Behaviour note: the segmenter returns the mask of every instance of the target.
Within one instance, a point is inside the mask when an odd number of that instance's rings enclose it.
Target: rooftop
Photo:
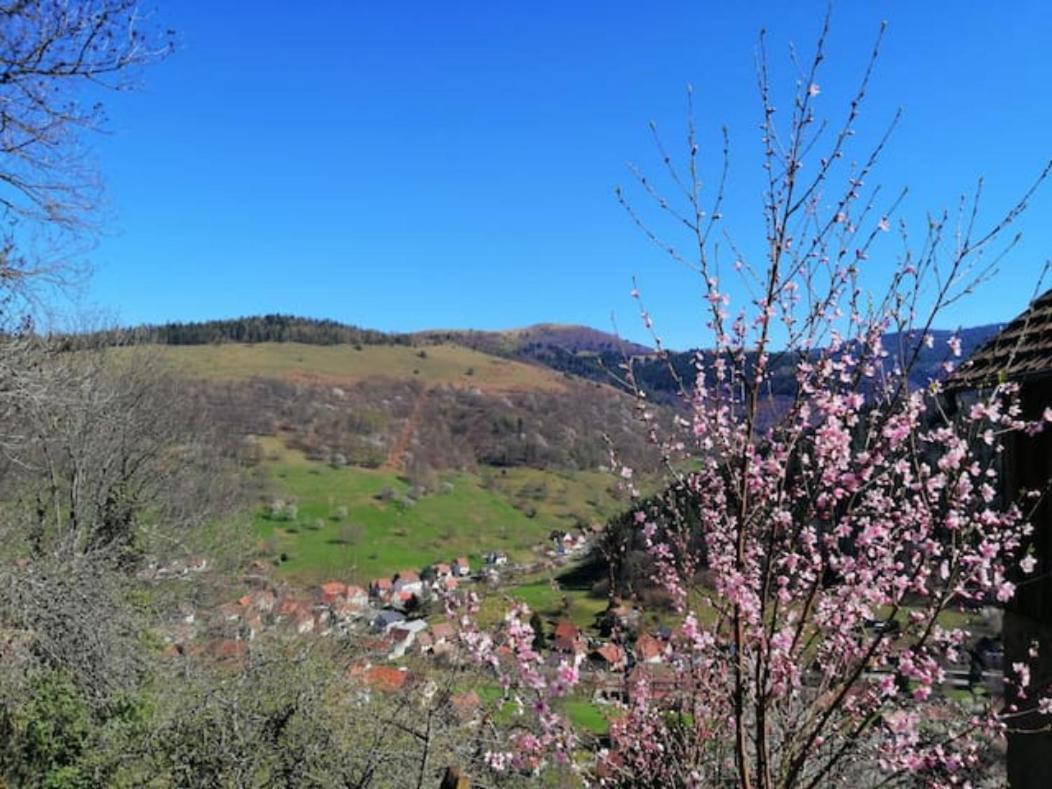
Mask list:
[[[996,385],[1000,380],[1017,380],[1052,374],[1052,290],[1049,290],[1032,302],[1030,306],[963,363],[947,382],[947,388],[954,389],[978,388]]]

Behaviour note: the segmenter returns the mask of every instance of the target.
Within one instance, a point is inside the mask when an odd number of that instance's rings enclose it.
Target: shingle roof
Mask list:
[[[1052,289],[1038,298],[1021,314],[971,356],[946,382],[947,389],[961,389],[978,388],[995,385],[1001,380],[1019,380],[1052,373]]]

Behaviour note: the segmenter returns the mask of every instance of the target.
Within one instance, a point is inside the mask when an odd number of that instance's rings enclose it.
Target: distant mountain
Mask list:
[[[612,353],[619,357],[649,355],[654,352],[652,348],[620,338],[615,335],[582,325],[541,323],[522,328],[499,331],[457,330],[431,330],[415,333],[412,337],[419,342],[451,342],[489,353],[523,359],[540,357],[549,352],[562,352],[570,354],[591,354]]]
[[[551,345],[541,346],[525,346],[517,351],[517,358],[541,364],[564,373],[619,386],[624,377],[625,354],[613,351],[575,352]],[[631,355],[632,375],[637,386],[656,402],[670,403],[679,399],[679,381],[689,387],[695,378],[694,363],[699,350],[668,352],[664,360],[652,352],[648,354]],[[949,330],[932,330],[932,348],[925,347],[919,337],[912,340],[920,346],[915,364],[910,373],[910,385],[919,388],[944,375],[943,364],[947,361],[961,362],[976,351],[1002,328],[1002,324],[989,324],[956,331],[961,341],[961,358],[953,359],[946,342],[956,333]],[[795,392],[795,357],[783,356],[775,359],[770,378],[771,391],[775,396],[791,397]],[[898,349],[906,339],[895,332],[885,336],[884,343],[889,350]],[[711,351],[702,350],[702,356],[711,356]]]
[[[679,380],[688,386],[693,382],[696,350],[669,352],[661,359],[653,349],[586,326],[548,323],[501,331],[457,330],[431,330],[412,333],[387,333],[332,321],[275,314],[209,321],[150,325],[92,335],[70,335],[67,339],[73,347],[101,339],[109,344],[205,345],[231,343],[301,343],[309,345],[394,346],[427,347],[441,345],[454,345],[486,354],[546,368],[565,374],[625,389],[625,364],[630,361],[635,382],[655,402],[671,403],[679,399]],[[946,342],[954,332],[935,329],[932,348],[921,346],[909,382],[917,388],[942,375],[942,364],[950,358]],[[1002,324],[989,324],[960,330],[963,361],[999,330]],[[792,396],[795,386],[792,357],[782,357],[772,371],[771,384],[774,395]],[[885,345],[890,349],[899,348],[903,338],[894,333],[885,336]]]

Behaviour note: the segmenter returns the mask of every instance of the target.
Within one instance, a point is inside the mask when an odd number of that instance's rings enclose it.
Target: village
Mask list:
[[[464,556],[370,580],[366,586],[333,579],[305,589],[274,581],[263,562],[255,562],[242,579],[247,589],[238,599],[205,610],[186,610],[162,632],[165,654],[232,664],[245,660],[253,642],[267,634],[320,639],[349,638],[359,647],[357,660],[347,668],[347,677],[371,690],[396,693],[425,678],[419,667],[429,661],[449,665],[459,662],[458,623],[443,612],[442,599],[472,589],[486,595],[499,595],[514,579],[568,566],[589,554],[598,528],[551,532],[548,542],[537,548],[537,560],[514,563],[504,551],[484,551],[476,567]],[[598,703],[625,698],[629,687],[644,674],[655,693],[661,695],[663,680],[672,681],[672,672],[661,667],[670,653],[674,632],[667,627],[640,630],[641,610],[616,600],[598,616],[594,628],[587,629],[564,618],[543,622],[534,643],[553,669],[565,661],[578,668],[585,691]],[[209,569],[207,559],[196,558],[180,564],[150,568],[146,574],[152,580],[188,579]],[[459,709],[474,709],[479,698],[471,691],[454,699]]]
[[[573,531],[552,531],[548,542],[536,548],[536,560],[514,562],[504,551],[484,551],[475,567],[466,555],[373,579],[365,586],[332,579],[305,589],[274,581],[264,563],[255,561],[242,579],[248,590],[237,599],[207,610],[187,610],[163,634],[166,654],[237,665],[246,658],[253,642],[267,634],[323,639],[348,638],[356,647],[356,658],[346,671],[347,678],[369,692],[398,693],[427,680],[428,664],[446,668],[465,659],[459,643],[459,623],[445,611],[444,601],[469,591],[498,598],[516,580],[548,571],[552,585],[558,586],[554,573],[586,558],[600,529],[590,526]],[[537,630],[533,645],[553,672],[562,664],[574,665],[580,678],[579,689],[594,705],[628,701],[643,679],[649,695],[657,700],[675,690],[677,671],[669,664],[681,627],[644,627],[641,609],[615,598],[597,615],[591,628],[562,617],[545,621],[535,616],[531,623]],[[968,658],[948,666],[943,693],[998,693],[1003,679],[1000,641],[983,635]],[[208,560],[199,557],[173,566],[151,566],[147,573],[153,580],[188,578],[208,570]],[[481,706],[477,692],[468,690],[450,697],[458,715],[465,719]],[[997,633],[1000,620],[987,622],[983,632]],[[868,625],[875,630],[894,624],[876,620]],[[498,656],[511,659],[507,646],[498,646]],[[982,618],[991,618],[992,612],[983,610]]]

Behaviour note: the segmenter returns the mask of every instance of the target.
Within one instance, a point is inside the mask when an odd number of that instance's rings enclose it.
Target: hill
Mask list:
[[[566,379],[554,371],[491,355],[465,347],[449,344],[415,347],[399,344],[379,344],[361,345],[266,341],[253,343],[226,342],[217,344],[157,345],[157,353],[193,376],[216,381],[232,381],[256,378],[269,378],[334,386],[344,386],[377,379],[417,380],[428,386],[444,385],[493,391],[522,391],[527,390],[566,391]]]
[[[619,358],[650,355],[654,353],[652,348],[625,340],[615,335],[585,326],[568,324],[540,323],[525,327],[500,331],[456,330],[429,330],[411,335],[415,341],[424,343],[449,342],[499,355],[530,360],[549,350],[573,355],[614,354]]]
[[[573,470],[596,469],[608,464],[611,444],[640,470],[654,465],[658,459],[636,423],[634,399],[612,387],[577,379],[552,369],[447,343],[419,346],[395,344],[351,345],[316,345],[292,342],[237,343],[228,342],[197,345],[155,345],[156,354],[193,380],[195,389],[234,435],[274,435],[312,459],[343,466],[383,467],[426,479],[434,470],[474,470],[481,465],[510,466]]]
[[[694,366],[698,354],[711,359],[712,351],[704,350],[669,351],[663,359],[654,354],[638,355],[630,358],[634,380],[653,402],[674,404],[679,401],[679,380],[689,383],[695,375]],[[624,374],[621,369],[625,363],[625,356],[620,352],[576,353],[553,345],[523,349],[520,358],[578,377],[618,386]],[[920,346],[916,362],[910,374],[911,386],[920,387],[944,375],[942,364],[950,358],[947,342],[956,332],[961,342],[961,356],[958,362],[969,357],[1000,330],[1002,324],[987,324],[958,331],[936,330],[931,331],[933,341],[931,349],[915,340]],[[771,394],[777,398],[792,397],[795,391],[794,357],[774,353],[771,380]],[[884,336],[885,348],[896,351],[908,340],[895,332]]]

